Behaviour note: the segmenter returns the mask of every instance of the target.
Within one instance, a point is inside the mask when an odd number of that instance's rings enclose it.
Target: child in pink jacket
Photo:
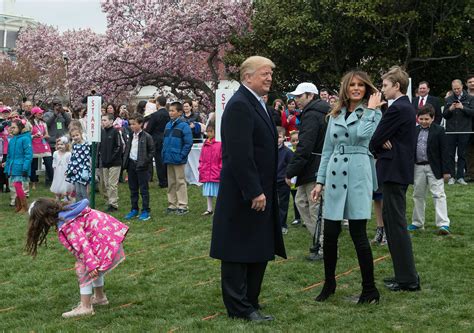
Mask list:
[[[59,239],[69,252],[75,256],[77,260],[75,266],[80,288],[81,300],[80,304],[71,311],[61,314],[65,318],[94,314],[93,305],[107,305],[108,301],[103,289],[105,273],[109,272],[125,259],[122,243],[128,231],[129,227],[109,215],[90,208],[88,200],[85,199],[71,205],[48,198],[40,198],[31,204],[29,211],[29,222],[26,247],[27,252],[35,258],[38,246],[44,242],[51,227],[56,227]]]
[[[203,144],[199,161],[199,165],[198,169],[199,173],[199,182],[203,183],[203,196],[207,197],[207,210],[202,215],[204,216],[213,214],[213,197],[217,197],[220,179],[220,174],[222,166],[222,160],[221,143],[215,141],[215,126],[212,122],[207,125],[206,130],[207,138]]]

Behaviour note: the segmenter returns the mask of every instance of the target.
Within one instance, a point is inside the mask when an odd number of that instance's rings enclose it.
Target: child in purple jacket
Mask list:
[[[62,314],[63,318],[68,318],[94,314],[93,305],[107,305],[108,301],[103,289],[104,283],[104,275],[113,269],[125,259],[122,243],[128,231],[129,227],[109,215],[90,208],[87,198],[71,205],[48,198],[38,198],[29,208],[29,221],[26,246],[26,251],[35,258],[38,246],[45,242],[48,233],[51,227],[55,227],[58,232],[59,239],[69,252],[75,256],[77,260],[75,267],[80,286],[81,302],[76,308]]]

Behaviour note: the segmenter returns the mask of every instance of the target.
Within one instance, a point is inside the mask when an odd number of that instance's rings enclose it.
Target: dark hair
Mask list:
[[[434,118],[435,114],[435,112],[434,108],[431,104],[427,103],[422,108],[417,111],[417,116],[425,115],[427,114],[432,118]]]
[[[57,225],[59,212],[63,211],[65,206],[69,203],[57,201],[51,198],[40,198],[35,201],[33,206],[30,210],[30,214],[29,218],[26,244],[25,248],[27,253],[35,257],[37,253],[37,248],[42,244],[47,242],[46,237],[51,227]]]
[[[277,102],[279,102],[283,108],[284,106],[285,108],[285,104],[283,100],[282,99],[278,99],[278,98],[274,100],[272,104],[272,105],[275,110],[275,106]]]
[[[146,108],[147,101],[143,100],[140,100],[136,108],[136,113],[142,114],[143,115],[145,111],[145,106]]]
[[[143,115],[142,115],[138,113],[136,113],[132,114],[129,118],[129,122],[130,121],[134,120],[135,121],[139,124],[143,124],[144,120],[144,119]]]
[[[110,105],[112,107],[114,112],[113,113],[114,118],[118,117],[118,108],[116,108],[114,104],[110,103],[108,103],[106,107],[106,113],[108,113],[107,110]]]
[[[170,108],[173,107],[175,107],[177,111],[182,113],[183,111],[183,105],[179,102],[173,102],[170,104]],[[193,105],[191,104],[190,104],[191,106]]]
[[[101,116],[103,117],[107,117],[109,121],[110,120],[113,121],[114,119],[114,115],[110,114],[111,113],[107,113]]]
[[[474,73],[469,73],[471,74],[468,74],[466,78],[466,82],[472,78],[474,78]]]
[[[184,104],[188,104],[192,109],[192,100],[190,99],[185,99],[182,104],[183,104],[184,107]]]
[[[289,99],[288,100],[286,104],[287,106],[291,103],[294,103],[297,107],[296,100],[292,98],[291,98]]]
[[[429,83],[426,81],[420,81],[418,84],[418,86],[423,85],[421,84],[426,84],[427,87],[430,88]]]
[[[319,90],[321,91],[319,93],[323,92],[327,92],[329,95],[329,90],[327,88],[323,88]]]
[[[163,96],[159,96],[156,100],[159,106],[164,107],[165,107],[167,102],[167,98]]]
[[[15,119],[17,120],[13,120],[12,123],[16,124],[19,129],[19,135],[24,130],[25,126],[21,120],[22,119]]]

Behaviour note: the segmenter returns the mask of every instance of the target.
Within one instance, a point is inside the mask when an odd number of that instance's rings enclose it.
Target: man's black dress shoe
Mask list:
[[[395,277],[388,277],[383,279],[384,284],[391,284],[396,282],[396,281]]]
[[[412,292],[415,291],[419,291],[421,290],[421,286],[418,278],[418,281],[414,283],[402,284],[401,284],[397,282],[389,283],[385,284],[386,287],[391,291],[408,291]]]
[[[249,321],[259,322],[268,321],[273,321],[274,319],[275,318],[269,315],[264,315],[259,312],[259,311],[255,311],[243,318]]]

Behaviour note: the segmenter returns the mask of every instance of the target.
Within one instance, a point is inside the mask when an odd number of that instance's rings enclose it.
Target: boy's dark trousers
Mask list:
[[[163,163],[162,159],[163,139],[163,134],[161,134],[156,138],[155,147],[155,154],[154,158],[155,160],[155,164],[158,181],[159,186],[163,188],[168,186],[167,175],[167,166]]]
[[[287,219],[289,202],[290,192],[290,188],[286,183],[285,181],[281,182],[277,182],[277,189],[279,204],[279,214],[280,224],[282,228],[288,228],[287,223]]]
[[[149,181],[150,173],[148,168],[145,170],[137,170],[136,168],[137,162],[131,159],[130,158],[128,166],[128,185],[129,185],[132,210],[139,210],[138,202],[139,200],[139,190],[142,198],[142,211],[150,211],[149,204]]]

